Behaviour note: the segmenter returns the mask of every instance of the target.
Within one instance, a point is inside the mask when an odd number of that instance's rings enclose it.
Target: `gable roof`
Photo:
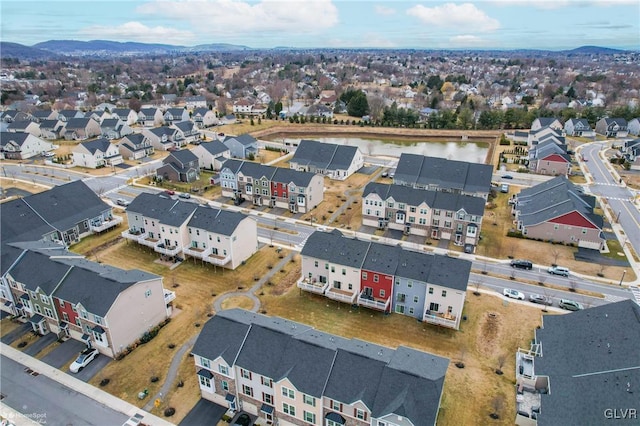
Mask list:
[[[228,140],[235,140],[237,141],[244,146],[249,146],[254,145],[257,143],[257,139],[248,134],[243,134],[241,135],[232,137],[225,139],[225,143]]]
[[[215,141],[201,143],[199,146],[206,150],[209,154],[216,156],[223,153],[230,150],[230,149],[221,142],[217,140],[213,140]]]
[[[320,169],[336,170],[339,169],[347,169],[351,164],[358,149],[357,147],[327,143],[311,140],[303,139],[298,146],[290,162],[306,166],[310,165]]]
[[[69,271],[69,266],[53,261],[47,256],[41,253],[33,251],[26,251],[10,272],[11,276],[17,281],[24,284],[27,289],[34,291],[39,288],[47,295],[51,294]]]
[[[275,182],[287,184],[292,183],[299,187],[308,187],[312,180],[316,175],[313,173],[278,167],[274,167],[274,172],[272,176],[271,180]]]
[[[524,189],[517,195],[516,208],[519,212],[518,219],[526,226],[536,225],[575,211],[579,213],[599,228],[602,229],[604,222],[602,216],[595,214],[593,210],[595,205],[595,197],[588,195],[582,194],[579,188],[565,177],[561,175],[540,184]]]
[[[361,268],[363,264],[366,254],[371,243],[353,238],[346,238],[337,230],[330,232],[315,232],[310,235],[301,252],[301,255],[324,260],[329,262],[356,268]]]
[[[105,138],[99,138],[91,141],[83,142],[79,144],[89,151],[93,156],[98,152],[106,153],[111,146],[111,144],[109,140]]]
[[[247,218],[248,216],[238,212],[216,209],[210,207],[198,206],[193,215],[189,221],[187,226],[201,229],[218,234],[229,236],[233,234],[243,220]]]
[[[194,161],[198,161],[198,157],[189,149],[181,149],[183,150],[172,151],[167,157],[162,160],[164,164],[175,162],[171,160],[176,160],[182,164],[186,164]]]
[[[144,216],[156,219],[161,223],[171,226],[180,226],[188,220],[194,212],[198,206],[197,204],[188,202],[183,202],[171,199],[161,194],[140,193],[126,208],[127,213],[131,212],[138,213]]]
[[[67,122],[65,129],[69,130],[72,129],[84,129],[89,125],[90,121],[96,122],[92,118],[88,118],[84,117],[82,118],[70,118]]]
[[[149,129],[147,130],[150,132],[154,135],[160,138],[164,135],[171,137],[175,134],[177,130],[168,126],[160,126],[162,127],[157,127]]]
[[[121,139],[121,144],[126,144],[126,142],[130,142],[129,143],[134,146],[137,146],[141,144],[145,141],[146,137],[141,133],[133,133],[123,137],[122,141]]]
[[[542,356],[534,359],[534,373],[538,376],[548,376],[551,393],[541,395],[541,411],[538,417],[538,425],[543,426],[562,424],[592,424],[594,419],[601,418],[604,409],[636,407],[638,402],[637,388],[640,379],[640,307],[633,300],[625,300],[563,315],[544,315],[542,328],[535,330],[537,343],[542,344]]]
[[[529,151],[529,155],[530,159],[541,159],[553,154],[557,154],[561,156],[565,161],[570,162],[570,156],[566,152],[561,145],[559,145],[553,140],[545,140],[538,144],[533,146]]]
[[[21,132],[12,132],[2,131],[0,134],[0,147],[3,147],[10,143],[14,143],[19,146],[22,147],[22,146],[30,135],[29,133]]]
[[[195,124],[191,121],[180,121],[182,122],[177,122],[172,125],[176,127],[176,128],[183,132],[189,132],[194,130]]]

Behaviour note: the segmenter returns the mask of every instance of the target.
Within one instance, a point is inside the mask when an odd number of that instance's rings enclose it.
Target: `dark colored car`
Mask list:
[[[237,418],[233,424],[235,426],[250,426],[252,422],[251,423],[251,419],[248,414],[244,413],[241,413]]]
[[[171,190],[166,190],[163,192],[167,195],[171,196],[175,195],[175,191]]]
[[[532,262],[527,260],[521,259],[511,260],[510,265],[511,267],[515,268],[531,270],[533,266]]]
[[[504,175],[503,174],[502,179],[513,179],[513,176],[509,175]]]
[[[537,294],[530,294],[529,296],[529,300],[530,302],[544,305],[552,305],[552,303],[551,299],[546,296]]]

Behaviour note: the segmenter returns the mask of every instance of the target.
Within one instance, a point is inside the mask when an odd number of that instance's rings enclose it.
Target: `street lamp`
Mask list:
[[[626,272],[626,270],[623,270],[622,276],[619,283],[619,286],[622,286],[622,283],[624,279]]]

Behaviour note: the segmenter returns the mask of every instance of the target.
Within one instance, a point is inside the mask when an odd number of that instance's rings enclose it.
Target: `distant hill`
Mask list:
[[[49,59],[54,57],[57,55],[52,52],[16,43],[4,42],[3,40],[0,44],[0,51],[3,57],[11,58],[30,59]]]
[[[594,46],[583,46],[570,50],[566,50],[562,52],[568,54],[591,55],[608,55],[624,53],[627,51],[623,50],[604,47]]]
[[[120,42],[104,40],[81,41],[73,40],[49,40],[49,41],[38,43],[32,47],[69,56],[85,56],[90,55],[111,56],[135,54],[157,54],[172,53],[190,51],[220,51],[241,50],[248,49],[248,47],[222,43],[208,44],[199,45],[194,47],[173,45],[131,42]]]

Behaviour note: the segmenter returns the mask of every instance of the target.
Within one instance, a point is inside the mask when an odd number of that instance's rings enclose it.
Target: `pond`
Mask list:
[[[306,135],[302,138],[278,137],[274,135],[263,139],[293,145],[297,145],[301,139],[311,139],[326,143],[358,146],[364,155],[398,157],[403,153],[407,153],[479,163],[485,163],[489,148],[489,143],[483,142],[454,140],[428,141],[393,139],[342,137],[320,137],[313,135]]]

